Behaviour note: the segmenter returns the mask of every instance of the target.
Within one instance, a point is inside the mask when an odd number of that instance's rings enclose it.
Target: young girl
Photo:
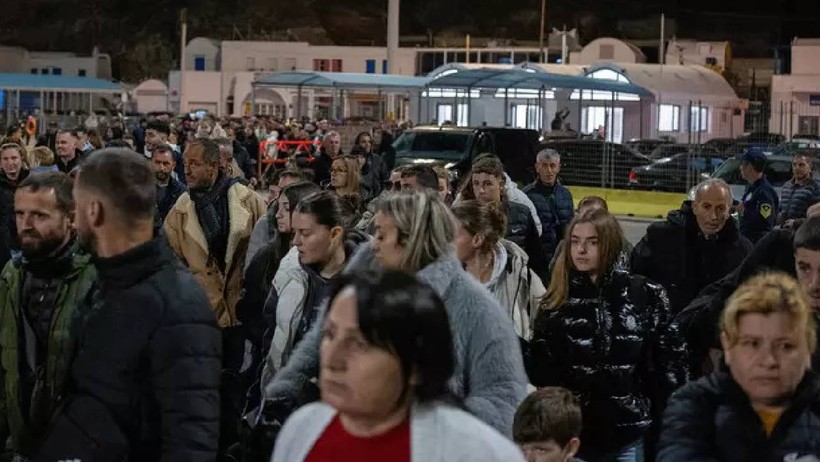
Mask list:
[[[569,224],[566,244],[558,257],[545,297],[533,323],[533,335],[527,360],[528,374],[534,386],[563,386],[580,396],[584,420],[595,425],[584,425],[580,458],[589,461],[643,461],[643,437],[671,393],[687,379],[684,345],[669,314],[669,302],[662,287],[617,267],[616,263],[623,244],[622,231],[615,218],[605,211],[598,209],[581,213]]]

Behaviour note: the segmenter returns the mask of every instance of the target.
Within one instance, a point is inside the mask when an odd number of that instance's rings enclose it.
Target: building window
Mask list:
[[[799,116],[798,121],[798,135],[816,135],[820,134],[820,117],[816,116]]]
[[[332,72],[343,72],[343,61],[340,59],[333,59],[332,62]]]
[[[543,112],[542,108],[536,105],[522,104],[513,104],[510,109],[511,115],[510,119],[513,127],[517,128],[532,129],[540,129],[542,122]]]
[[[330,64],[330,60],[324,59],[314,59],[313,62],[313,70],[316,71],[323,72],[327,72],[331,69],[329,68]]]
[[[387,74],[388,72],[388,64],[387,60],[382,60],[382,74]]]
[[[49,73],[50,73],[48,68],[42,68],[41,70],[41,74],[44,75],[49,75]]]
[[[36,74],[34,75],[38,74],[39,69],[37,68],[31,68],[31,74]]]
[[[606,140],[615,143],[621,143],[623,138],[623,116],[624,108],[620,107],[615,107],[614,116],[614,121],[612,117],[613,113],[611,107],[595,106],[591,106],[582,109],[582,133],[602,132]]]
[[[599,59],[606,60],[612,60],[615,58],[614,49],[614,45],[608,44],[601,44],[599,47]]]
[[[255,70],[256,66],[255,62],[255,58],[251,57],[247,57],[249,58],[246,58],[246,70],[251,71]]]
[[[454,114],[454,104],[447,104],[439,103],[437,106],[437,117],[438,125],[440,126],[447,122],[453,123],[457,115],[456,125],[461,126],[468,126],[469,124],[468,104],[458,104],[458,114]]]
[[[52,70],[52,74],[55,75],[62,75],[62,69],[58,67],[54,67]]]
[[[709,131],[709,124],[710,120],[709,115],[709,108],[705,107],[692,107],[690,115],[690,132],[700,132],[705,133]]]
[[[194,60],[194,70],[197,71],[205,71],[205,57],[203,56],[196,56]]]
[[[659,106],[658,123],[658,130],[664,132],[678,132],[680,129],[680,106],[674,105],[667,105],[663,104]]]
[[[79,69],[78,72],[78,76],[81,77],[85,77],[87,74],[85,69]]]
[[[376,70],[376,60],[372,59],[367,59],[365,65],[366,63],[366,73],[371,74],[375,74]]]
[[[276,58],[269,58],[268,61],[268,69],[272,71],[276,71],[278,66],[278,63]]]

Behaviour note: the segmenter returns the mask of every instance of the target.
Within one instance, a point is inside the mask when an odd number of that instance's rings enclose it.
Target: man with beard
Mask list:
[[[236,425],[245,391],[235,384],[244,358],[245,338],[236,316],[236,306],[241,296],[244,264],[252,231],[255,224],[266,213],[266,204],[260,196],[234,179],[224,174],[219,167],[220,153],[218,144],[210,139],[198,139],[188,146],[184,154],[185,170],[189,191],[181,196],[166,218],[164,225],[165,234],[171,247],[183,263],[188,266],[207,294],[211,305],[223,330],[222,437],[220,447],[227,448],[235,440]]]
[[[151,158],[154,150],[163,145],[169,146],[172,150],[175,166],[174,172],[177,178],[181,183],[186,184],[186,180],[183,167],[182,157],[178,146],[169,143],[169,139],[171,132],[171,127],[167,122],[160,120],[151,120],[147,125],[145,130],[144,153],[147,158]]]
[[[86,316],[90,308],[96,273],[88,255],[77,253],[72,225],[74,206],[71,181],[66,174],[59,172],[45,172],[32,175],[22,182],[16,192],[14,202],[18,235],[23,256],[7,264],[0,278],[0,364],[3,388],[0,397],[0,442],[10,438],[12,452],[23,457],[32,457],[65,390],[77,335],[73,327],[74,318]]]
[[[210,461],[215,460],[218,435],[220,350],[219,331],[205,295],[189,271],[182,267],[154,227],[156,182],[148,160],[131,150],[112,148],[95,151],[84,162],[76,178],[74,188],[76,226],[81,247],[91,253],[98,273],[99,289],[93,300],[93,309],[84,321],[65,401],[53,417],[48,434],[34,460],[135,461]]]
[[[173,149],[168,145],[159,145],[154,149],[151,161],[152,167],[156,180],[156,200],[158,211],[157,221],[161,223],[166,217],[179,198],[187,189],[183,184],[173,177],[172,173],[176,166],[173,155]]]

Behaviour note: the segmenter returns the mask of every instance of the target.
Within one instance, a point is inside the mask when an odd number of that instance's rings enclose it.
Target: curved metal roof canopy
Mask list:
[[[347,73],[298,71],[278,72],[261,77],[252,83],[256,86],[283,86],[313,88],[363,89],[378,90],[402,90],[423,88],[429,79],[422,77],[413,77],[379,74]]]
[[[460,88],[475,89],[479,88],[502,89],[506,88],[527,89],[540,89],[545,88],[591,90],[640,95],[644,96],[653,94],[644,88],[636,85],[613,81],[598,80],[582,76],[565,75],[519,69],[477,68],[477,69],[458,70],[454,72],[445,72],[427,83],[429,88]]]

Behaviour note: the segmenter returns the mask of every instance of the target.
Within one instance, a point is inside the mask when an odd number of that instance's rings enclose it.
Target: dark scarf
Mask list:
[[[214,258],[220,269],[224,269],[229,226],[229,217],[227,195],[228,189],[236,183],[235,179],[219,173],[215,182],[209,190],[197,189],[191,189],[190,196],[194,203],[199,223],[205,236],[209,252],[209,258]]]

